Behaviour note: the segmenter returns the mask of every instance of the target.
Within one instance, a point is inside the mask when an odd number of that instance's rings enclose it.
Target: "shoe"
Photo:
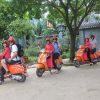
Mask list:
[[[5,81],[1,81],[0,79],[0,84],[1,86],[4,82]]]
[[[90,66],[92,66],[94,64],[90,62]]]
[[[7,71],[5,75],[6,76],[10,76],[11,75],[9,71]]]

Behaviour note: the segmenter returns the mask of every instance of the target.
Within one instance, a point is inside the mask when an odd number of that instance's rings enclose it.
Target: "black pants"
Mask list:
[[[6,72],[4,68],[3,67],[0,71],[0,81],[4,81],[4,75]]]
[[[58,53],[54,53],[53,56],[53,63],[55,69],[56,67],[55,60],[59,58],[60,54]]]
[[[92,49],[91,48],[91,52],[93,55],[96,51],[96,48]]]
[[[90,62],[91,62],[91,58],[90,55],[91,52],[89,48],[87,48],[87,56]]]

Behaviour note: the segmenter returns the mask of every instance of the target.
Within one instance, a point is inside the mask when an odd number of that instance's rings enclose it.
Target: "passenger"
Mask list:
[[[57,38],[55,35],[53,38],[53,44],[54,48],[53,55],[53,61],[54,67],[56,67],[55,60],[58,59],[61,54],[60,44],[58,43]]]
[[[50,38],[46,38],[46,41],[47,43],[45,47],[45,50],[48,54],[47,60],[47,64],[48,68],[46,69],[50,68],[49,69],[53,68],[52,55],[53,50],[54,52],[54,48],[50,40]]]
[[[94,54],[96,52],[97,42],[95,38],[95,35],[91,35],[90,38],[90,42],[92,46],[91,49],[91,53]]]

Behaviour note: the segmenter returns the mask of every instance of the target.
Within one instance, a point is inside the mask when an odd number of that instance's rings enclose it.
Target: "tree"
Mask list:
[[[3,33],[6,29],[7,25],[14,19],[15,19],[15,17],[12,13],[12,10],[11,10],[9,5],[11,4],[5,0],[0,0],[0,32],[2,32]]]
[[[86,17],[87,17],[90,12],[94,10],[93,8],[94,8],[99,0],[46,0],[46,4],[47,2],[48,6],[52,6],[52,10],[55,9],[56,9],[56,12],[57,10],[60,15],[61,13],[61,17],[62,16],[65,23],[69,31],[70,35],[70,44],[71,42],[70,47],[70,53],[71,51],[70,56],[70,60],[72,60],[72,62],[75,56],[75,45],[76,37],[79,31],[79,28],[82,23]]]
[[[25,35],[31,35],[32,33],[33,27],[30,21],[29,20],[21,19],[16,19],[16,20],[11,22],[8,26],[7,28],[8,32],[12,33],[14,36],[20,38],[24,36]]]
[[[96,6],[95,4],[94,10],[95,12],[100,14],[100,1],[98,0]]]
[[[42,0],[11,0],[10,2],[11,10],[12,8],[17,17],[22,18],[22,19],[28,17],[26,18],[30,18],[30,19],[34,17],[34,18],[38,18],[38,20],[41,16],[42,12],[41,6],[43,6],[41,4]]]

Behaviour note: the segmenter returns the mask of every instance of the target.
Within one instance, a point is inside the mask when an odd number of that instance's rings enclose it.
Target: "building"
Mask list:
[[[86,37],[90,37],[91,34],[94,34],[96,38],[97,42],[97,49],[100,49],[100,44],[99,46],[100,42],[100,21],[96,21],[94,22],[84,22],[81,26],[79,32],[79,45],[82,45],[83,44]]]

